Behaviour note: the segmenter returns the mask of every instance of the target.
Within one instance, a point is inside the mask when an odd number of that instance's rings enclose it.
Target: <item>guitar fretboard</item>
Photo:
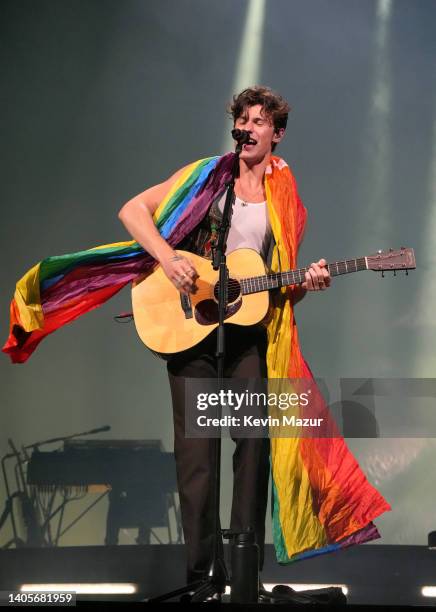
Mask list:
[[[243,294],[250,294],[295,284],[302,284],[305,280],[305,273],[310,269],[306,267],[295,270],[241,279],[240,282]],[[366,257],[331,263],[326,266],[332,277],[368,269],[367,268]]]

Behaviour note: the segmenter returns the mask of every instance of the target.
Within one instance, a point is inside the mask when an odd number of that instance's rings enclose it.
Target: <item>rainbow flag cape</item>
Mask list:
[[[391,507],[368,481],[339,434],[332,438],[271,438],[271,464],[273,483],[273,536],[278,562],[285,563],[375,539],[380,536],[372,521]],[[43,338],[60,327],[102,304],[139,275],[152,270],[156,263],[135,240],[109,244],[70,254],[47,258],[32,268],[18,281],[10,309],[10,334],[2,350],[16,363],[26,362]],[[170,245],[175,247],[194,229],[207,213],[211,202],[223,191],[230,176],[234,153],[219,157],[206,158],[188,165],[159,206],[154,216],[157,228]],[[277,271],[296,267],[298,246],[304,230],[306,211],[298,196],[295,179],[285,161],[273,156],[264,177],[268,209],[275,244],[271,268]],[[269,378],[297,378],[314,379],[301,353],[293,310],[293,287],[282,288],[274,303],[268,327],[268,344],[267,361]]]

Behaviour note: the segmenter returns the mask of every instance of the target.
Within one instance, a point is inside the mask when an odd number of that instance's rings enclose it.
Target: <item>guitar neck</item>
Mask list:
[[[306,267],[299,269],[259,276],[241,279],[240,282],[243,294],[251,294],[290,285],[299,284],[305,282],[305,273],[310,269]],[[326,267],[332,277],[368,269],[366,257],[361,258],[341,261],[328,264]]]

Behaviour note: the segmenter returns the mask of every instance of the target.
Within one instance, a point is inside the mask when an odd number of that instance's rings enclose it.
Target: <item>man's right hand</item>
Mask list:
[[[160,263],[165,274],[177,289],[179,291],[185,294],[195,293],[197,289],[195,282],[199,276],[191,261],[185,257],[174,252],[174,254],[161,260]]]

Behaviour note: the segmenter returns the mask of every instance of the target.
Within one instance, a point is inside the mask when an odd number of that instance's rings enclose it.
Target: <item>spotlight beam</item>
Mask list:
[[[232,93],[238,92],[245,88],[258,82],[260,73],[260,66],[262,54],[264,24],[266,0],[248,0],[247,11],[243,33],[240,46],[232,88]],[[234,148],[232,139],[230,133],[230,128],[228,122],[226,122],[222,147],[222,152],[226,152]]]

